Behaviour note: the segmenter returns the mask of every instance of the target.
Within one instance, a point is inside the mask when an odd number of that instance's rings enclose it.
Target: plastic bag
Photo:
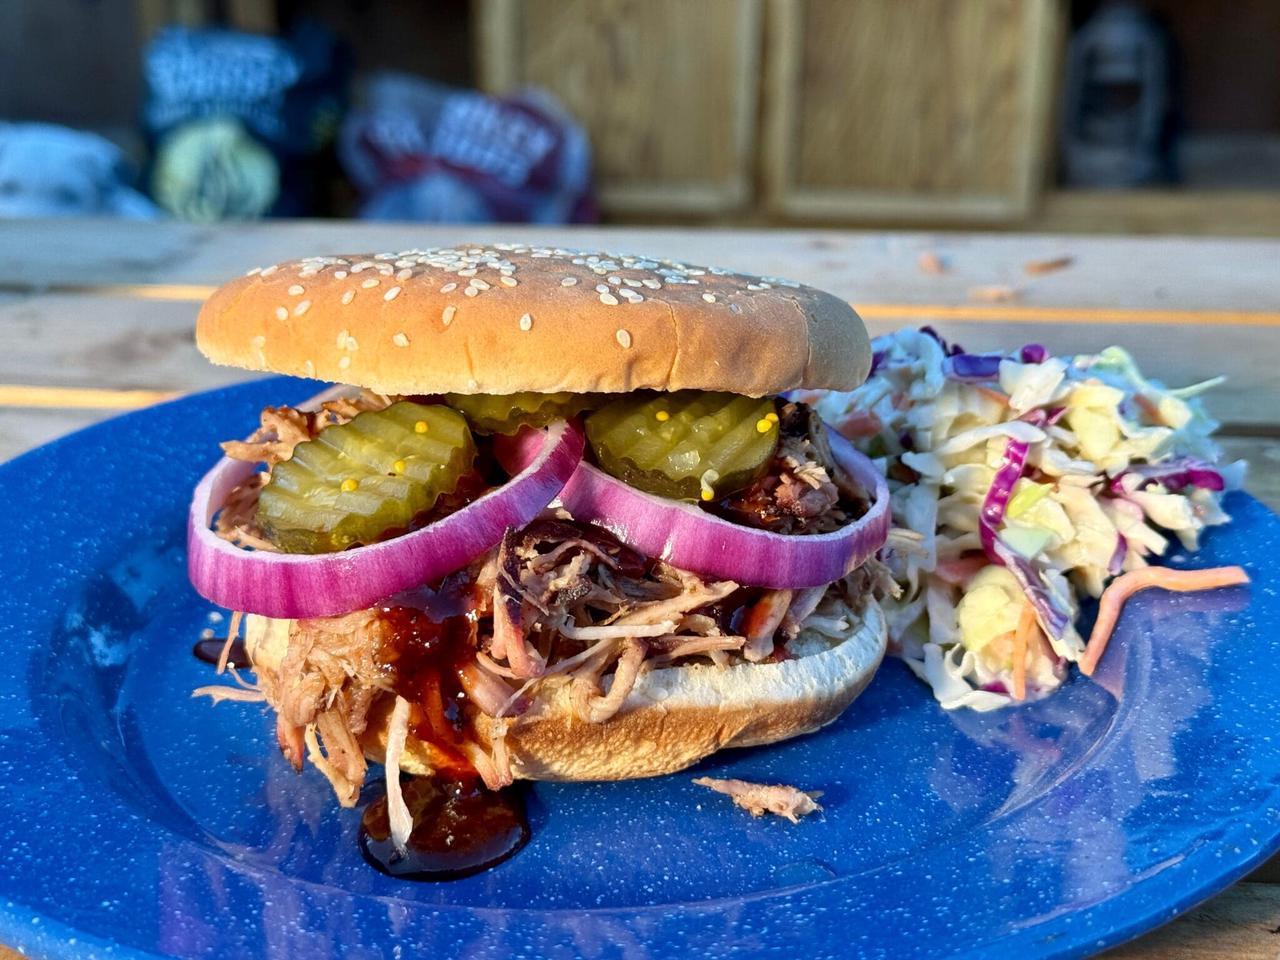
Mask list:
[[[365,88],[364,105],[352,111],[344,122],[339,141],[339,160],[363,197],[360,216],[371,219],[441,222],[485,222],[578,223],[598,220],[591,179],[591,153],[586,135],[554,98],[542,91],[528,90],[503,99],[455,89],[403,74],[383,73],[373,76]]]

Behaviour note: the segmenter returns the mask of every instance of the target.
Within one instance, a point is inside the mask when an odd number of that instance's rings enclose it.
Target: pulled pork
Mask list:
[[[759,784],[737,779],[723,779],[702,777],[693,779],[694,783],[730,797],[737,806],[747,811],[754,817],[762,817],[766,812],[782,817],[793,823],[798,823],[801,817],[822,809],[815,801],[823,795],[821,791],[802,791],[793,786]]]
[[[825,426],[815,412],[806,405],[792,402],[783,406],[779,425],[780,437],[778,450],[766,473],[751,485],[709,506],[717,513],[731,520],[783,534],[826,533],[844,526],[867,508],[864,496],[833,457],[827,439]]]

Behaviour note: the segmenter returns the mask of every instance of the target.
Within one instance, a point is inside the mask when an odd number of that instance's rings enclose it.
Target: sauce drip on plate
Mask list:
[[[423,881],[442,881],[462,878],[495,866],[512,856],[529,841],[530,831],[525,811],[523,789],[514,787],[495,792],[486,790],[475,778],[451,779],[432,777],[405,777],[401,788],[414,821],[406,854],[400,855],[391,840],[386,797],[382,796],[365,807],[358,838],[364,859],[381,872],[398,878]]]

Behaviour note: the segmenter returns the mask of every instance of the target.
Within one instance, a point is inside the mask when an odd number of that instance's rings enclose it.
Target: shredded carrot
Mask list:
[[[1149,419],[1156,425],[1162,425],[1167,426],[1161,413],[1157,405],[1150,398],[1143,394],[1137,393],[1134,398],[1136,404]]]
[[[219,656],[216,673],[220,675],[226,671],[232,647],[239,634],[242,620],[244,615],[243,611],[235,611],[231,614],[227,634]]]
[[[973,389],[1002,406],[1008,406],[1009,402],[1009,397],[1005,394],[992,388],[980,385],[973,385]]]
[[[1079,664],[1082,673],[1091,676],[1106,648],[1125,600],[1138,591],[1154,587],[1176,592],[1190,592],[1250,583],[1250,579],[1244,569],[1238,565],[1196,570],[1176,570],[1159,567],[1149,567],[1131,571],[1116,578],[1107,588],[1100,599],[1097,619]]]
[[[1028,603],[1023,606],[1014,635],[1013,650],[1013,659],[1012,694],[1015,699],[1021,701],[1026,699],[1026,672],[1029,643],[1032,632],[1036,625],[1034,608]]]

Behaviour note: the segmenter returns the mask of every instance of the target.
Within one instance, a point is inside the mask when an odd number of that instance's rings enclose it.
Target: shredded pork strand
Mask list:
[[[601,693],[600,688],[593,678],[587,675],[574,677],[571,688],[571,700],[575,714],[581,720],[596,724],[605,722],[616,715],[633,688],[644,661],[647,647],[641,640],[630,638],[622,642],[622,652],[617,662],[612,682],[607,693]]]
[[[799,823],[800,818],[823,808],[815,801],[822,796],[822,791],[803,791],[788,785],[771,785],[754,783],[737,779],[723,779],[707,777],[694,778],[693,783],[729,796],[736,805],[757,818],[769,813],[782,817],[793,823]]]
[[[400,780],[400,762],[407,738],[411,703],[402,697],[397,696],[389,719],[385,760],[385,782],[390,833],[396,850],[403,856],[407,853],[407,845],[413,826],[412,815],[403,797]]]

